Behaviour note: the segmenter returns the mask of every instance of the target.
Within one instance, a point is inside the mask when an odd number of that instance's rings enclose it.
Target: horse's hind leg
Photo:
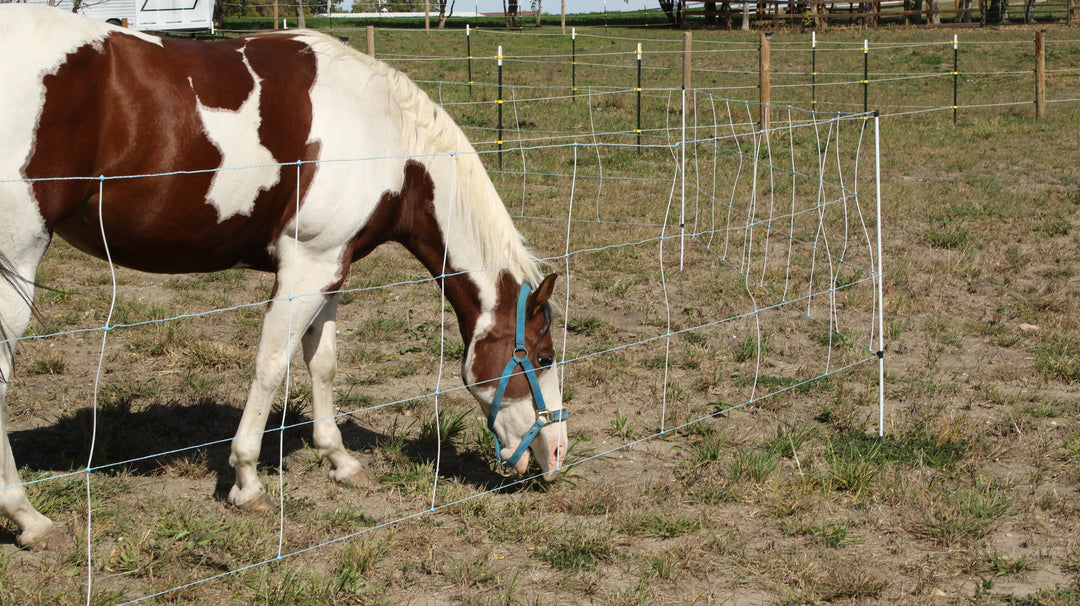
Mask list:
[[[0,514],[14,521],[20,530],[15,540],[21,545],[48,543],[53,522],[35,510],[29,501],[20,479],[7,434],[4,399],[11,376],[16,343],[26,331],[30,321],[33,293],[33,280],[38,262],[48,241],[47,237],[42,239],[26,238],[25,245],[17,259],[0,255],[0,432],[2,439],[0,446]]]
[[[360,464],[344,447],[341,434],[336,422],[332,386],[337,369],[336,332],[336,315],[338,296],[333,295],[302,338],[305,359],[312,381],[313,416],[314,420],[313,435],[315,445],[320,456],[327,458],[331,464],[330,478],[352,486],[365,486],[370,484],[370,479]]]

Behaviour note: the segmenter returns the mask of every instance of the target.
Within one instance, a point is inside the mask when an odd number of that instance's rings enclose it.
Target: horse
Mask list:
[[[544,275],[540,263],[525,245],[472,145],[448,114],[402,73],[331,38],[313,31],[293,30],[211,42],[152,36],[37,5],[0,4],[0,104],[7,118],[0,122],[0,387],[0,513],[15,522],[19,546],[46,544],[63,532],[32,506],[21,483],[3,421],[3,402],[17,344],[32,320],[37,267],[54,234],[93,256],[149,273],[196,273],[244,267],[275,274],[275,285],[265,313],[250,389],[228,459],[236,474],[227,500],[237,507],[257,510],[275,507],[259,480],[256,465],[274,393],[283,380],[290,359],[301,346],[312,384],[313,440],[318,453],[330,462],[330,479],[353,487],[371,483],[361,463],[346,450],[334,416],[332,384],[337,368],[335,335],[338,294],[351,265],[385,242],[400,242],[431,274],[455,311],[465,348],[461,377],[487,417],[499,461],[519,474],[527,474],[531,451],[546,482],[557,478],[569,444],[552,335],[551,299],[557,275]]]

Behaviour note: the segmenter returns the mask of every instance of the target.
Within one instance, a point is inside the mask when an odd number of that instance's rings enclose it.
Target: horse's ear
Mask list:
[[[541,312],[543,307],[550,299],[553,293],[558,274],[553,273],[545,277],[540,284],[529,297],[527,309],[527,317],[532,317]]]

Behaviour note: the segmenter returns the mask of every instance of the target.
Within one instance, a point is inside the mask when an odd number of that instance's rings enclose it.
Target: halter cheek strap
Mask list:
[[[569,412],[565,409],[547,411],[540,386],[526,349],[524,336],[526,305],[531,288],[526,282],[522,286],[517,302],[515,336],[515,349],[500,378],[490,408],[488,418],[488,428],[492,431],[497,459],[511,467],[515,466],[543,427],[549,423],[565,421]],[[523,437],[518,447],[510,458],[503,462],[498,437],[494,429],[495,420],[500,408],[503,396],[509,381],[518,366],[522,369],[529,384],[537,414],[537,419]]]

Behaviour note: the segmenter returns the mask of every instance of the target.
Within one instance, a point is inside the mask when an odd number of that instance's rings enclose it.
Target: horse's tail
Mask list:
[[[21,275],[12,262],[0,251],[0,279],[7,283],[29,308],[34,315],[39,315],[33,303],[33,290],[36,285],[34,281]],[[16,339],[22,335],[15,335],[4,323],[0,316],[0,342],[7,351],[9,359],[13,360]],[[5,383],[9,380],[5,375],[4,369],[0,366],[0,382]]]

